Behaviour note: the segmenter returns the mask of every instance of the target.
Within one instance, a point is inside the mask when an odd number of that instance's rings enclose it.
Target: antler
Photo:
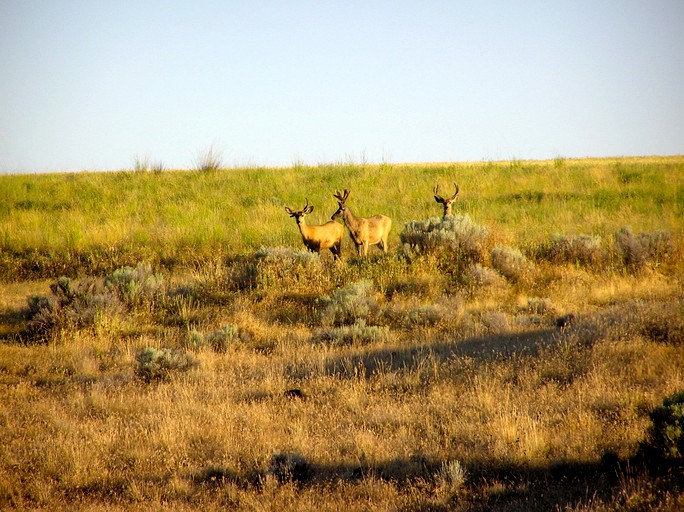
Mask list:
[[[440,195],[439,194],[439,186],[437,183],[434,188],[434,195],[436,202],[444,204],[447,201]]]
[[[333,197],[337,199],[337,200],[341,202],[345,202],[348,197],[350,192],[348,189],[344,189],[344,193],[340,193],[337,189],[335,194],[333,194]]]
[[[459,186],[455,183],[454,182],[455,190],[455,191],[453,195],[448,199],[446,199],[440,195],[439,194],[439,185],[437,184],[434,188],[434,190],[435,200],[440,203],[446,203],[447,201],[451,201],[455,200],[459,192]]]
[[[455,199],[459,192],[459,188],[458,184],[454,183],[455,189],[454,195],[451,198],[451,200]]]

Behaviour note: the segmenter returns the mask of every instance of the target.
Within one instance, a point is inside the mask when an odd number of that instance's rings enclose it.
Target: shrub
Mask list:
[[[310,465],[301,455],[289,453],[275,452],[270,459],[268,465],[267,475],[275,478],[279,483],[296,482],[302,482],[306,480],[310,477],[312,469]]]
[[[446,462],[442,464],[435,477],[435,481],[438,492],[449,494],[457,493],[465,484],[467,479],[467,473],[462,464],[458,460]]]
[[[98,315],[106,311],[115,312],[119,309],[120,305],[118,298],[113,296],[94,282],[89,280],[74,283],[69,277],[61,277],[49,287],[53,295],[48,297],[42,296],[29,296],[28,301],[28,325],[30,332],[45,333],[56,328],[76,328],[92,326]]]
[[[498,285],[504,282],[500,275],[494,270],[477,263],[473,263],[467,267],[461,278],[465,285],[472,289]]]
[[[668,459],[684,459],[684,390],[664,399],[662,405],[657,407],[651,412],[650,417],[653,423],[649,431],[648,439],[643,447],[649,454]]]
[[[314,283],[319,283],[323,279],[321,258],[318,254],[302,249],[294,249],[286,247],[272,247],[270,248],[262,248],[254,254],[254,267],[252,273],[256,285],[264,288],[273,287],[283,287],[303,285],[309,288]]]
[[[555,310],[552,302],[550,298],[529,297],[526,301],[526,306],[522,309],[529,313],[538,315],[553,314]]]
[[[422,221],[412,221],[405,224],[404,229],[400,234],[400,239],[404,246],[405,252],[409,257],[415,254],[438,253],[445,252],[454,253],[469,260],[482,261],[484,254],[484,249],[488,234],[487,229],[472,222],[468,215],[455,215],[442,218],[432,218]]]
[[[139,366],[136,371],[137,376],[147,382],[163,380],[167,379],[172,372],[180,372],[187,371],[198,366],[199,362],[190,354],[177,350],[172,350],[167,348],[157,349],[149,347],[141,350],[137,353],[136,358]]]
[[[228,348],[231,342],[238,339],[238,326],[234,324],[229,324],[223,326],[219,329],[211,333],[207,336],[207,340],[210,347],[216,352],[225,352]]]
[[[407,316],[410,324],[427,326],[439,324],[447,315],[448,313],[442,305],[432,304],[424,304],[410,309]]]
[[[215,352],[224,353],[229,347],[231,342],[240,338],[240,333],[237,324],[228,324],[215,331],[206,335],[194,330],[188,332],[182,344],[184,348],[197,351],[208,347]]]
[[[106,277],[104,283],[106,288],[119,297],[123,303],[131,307],[134,307],[146,301],[151,301],[155,295],[159,293],[163,284],[163,279],[160,275],[152,273],[151,265],[140,263],[135,268],[126,266],[118,269]]]
[[[205,337],[201,332],[195,330],[191,330],[187,332],[187,333],[181,344],[183,348],[195,351],[201,350],[206,346]]]
[[[428,298],[432,298],[438,295],[443,290],[443,283],[438,279],[433,276],[428,277],[410,277],[390,282],[386,289],[386,294],[390,299],[397,295],[410,296],[415,296]]]
[[[509,325],[508,318],[505,313],[498,311],[484,311],[479,316],[480,322],[488,334],[501,334],[507,332],[509,329]]]
[[[381,341],[385,341],[389,335],[389,327],[383,326],[367,326],[365,320],[360,319],[350,326],[343,326],[326,329],[314,336],[313,340],[317,342],[328,343],[334,346],[339,346],[357,344],[366,344]]]
[[[673,248],[670,234],[665,231],[655,231],[651,233],[647,233],[643,232],[638,235],[634,234],[630,227],[624,227],[615,235],[615,239],[619,254],[625,266],[629,269],[635,271],[642,270],[648,263],[660,263],[672,252]]]
[[[598,264],[603,259],[603,254],[600,237],[596,236],[583,235],[573,236],[565,236],[556,234],[551,241],[540,249],[539,256],[555,263],[570,263],[586,265]]]
[[[323,325],[337,325],[352,324],[362,320],[366,322],[373,318],[378,314],[379,306],[375,297],[373,283],[369,280],[360,280],[345,287],[334,291],[331,297],[322,297],[321,302],[324,306],[322,312],[322,321]]]
[[[509,280],[515,282],[522,281],[529,273],[533,267],[532,263],[521,253],[519,249],[506,246],[495,246],[491,252],[491,266]]]

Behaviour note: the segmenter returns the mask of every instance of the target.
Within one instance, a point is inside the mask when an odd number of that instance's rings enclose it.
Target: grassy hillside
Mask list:
[[[555,234],[611,236],[624,225],[639,231],[667,230],[673,234],[681,234],[684,203],[684,158],[666,158],[582,160],[425,165],[350,166],[346,165],[277,169],[241,169],[218,172],[135,172],[0,176],[0,275],[10,280],[20,267],[32,274],[96,270],[102,273],[116,263],[146,261],[169,266],[191,262],[199,257],[218,256],[256,250],[262,246],[296,245],[300,239],[293,221],[284,213],[284,205],[301,210],[307,197],[316,210],[307,220],[313,224],[327,221],[337,205],[331,194],[337,189],[350,188],[349,206],[355,214],[368,216],[380,212],[394,218],[391,242],[396,246],[401,229],[406,222],[438,215],[442,212],[431,196],[435,183],[448,191],[456,180],[462,190],[454,211],[466,214],[507,242],[524,246],[540,243]]]
[[[684,157],[393,166],[326,166],[283,169],[94,173],[0,177],[0,509],[159,510],[571,510],[575,511],[680,510],[684,507],[684,394],[684,222]],[[349,208],[358,215],[387,214],[395,221],[387,256],[372,247],[369,259],[357,258],[346,234],[343,262],[305,252],[296,226],[283,207],[302,208],[307,198],[316,208],[307,221],[323,224],[337,207],[332,191],[350,188]],[[454,216],[444,221],[431,193],[436,183],[448,194],[456,181],[461,189]]]

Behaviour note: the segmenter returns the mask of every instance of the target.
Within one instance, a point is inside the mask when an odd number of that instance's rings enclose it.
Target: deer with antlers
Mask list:
[[[339,207],[337,211],[332,215],[331,219],[334,220],[341,217],[348,229],[352,240],[357,250],[357,254],[367,256],[369,245],[378,244],[379,248],[386,254],[388,250],[388,237],[392,225],[392,221],[389,217],[379,214],[369,218],[355,217],[345,204],[351,191],[345,189],[343,193],[337,192],[332,196],[337,199]]]
[[[333,260],[341,259],[341,247],[344,230],[344,226],[331,220],[322,225],[307,225],[304,218],[314,210],[314,206],[309,204],[307,198],[305,206],[301,211],[295,211],[286,206],[285,209],[290,216],[295,218],[302,237],[303,242],[309,251],[318,253],[322,250],[329,249],[333,255]]]
[[[436,202],[442,204],[444,209],[443,217],[447,217],[452,215],[451,207],[453,203],[457,198],[459,191],[459,186],[454,182],[455,188],[454,195],[447,199],[439,195],[439,185],[437,184],[434,189],[434,197]]]

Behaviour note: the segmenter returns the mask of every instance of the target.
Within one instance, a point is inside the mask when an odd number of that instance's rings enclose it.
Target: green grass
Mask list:
[[[542,243],[556,233],[598,235],[606,239],[626,224],[636,231],[667,230],[674,234],[681,234],[684,211],[684,158],[652,159],[564,160],[561,166],[550,162],[504,162],[410,166],[337,165],[288,169],[234,169],[214,172],[186,171],[154,173],[130,172],[0,176],[0,242],[5,261],[1,273],[7,278],[16,256],[35,252],[37,257],[47,255],[55,262],[72,259],[81,267],[112,252],[124,255],[130,265],[143,259],[167,265],[186,264],[197,257],[253,251],[262,246],[296,245],[299,235],[290,218],[283,212],[283,206],[300,207],[306,198],[317,208],[309,222],[323,224],[337,207],[332,195],[335,189],[351,188],[349,205],[356,215],[386,214],[394,219],[390,242],[395,249],[404,223],[439,215],[439,207],[432,198],[433,185],[458,182],[462,190],[454,212],[468,214],[476,223],[492,229],[506,240],[522,246]]]
[[[684,157],[415,165],[326,165],[288,169],[241,169],[0,176],[0,510],[157,510],[571,510],[575,511],[680,510],[684,507],[684,462],[672,446],[680,442],[681,402],[671,403],[684,389]],[[342,262],[305,252],[297,227],[283,207],[301,208],[307,198],[316,208],[309,222],[324,223],[336,208],[333,191],[350,188],[349,206],[356,215],[386,214],[394,219],[389,255],[372,248],[367,259],[356,257],[346,233]],[[458,249],[469,230],[446,228],[461,225],[462,216],[439,224],[442,208],[432,198],[433,185],[449,186],[456,180],[461,190],[453,210],[487,231],[474,252]],[[444,235],[411,252],[400,245],[400,235],[410,221],[416,246],[429,238],[429,227],[443,226]]]

